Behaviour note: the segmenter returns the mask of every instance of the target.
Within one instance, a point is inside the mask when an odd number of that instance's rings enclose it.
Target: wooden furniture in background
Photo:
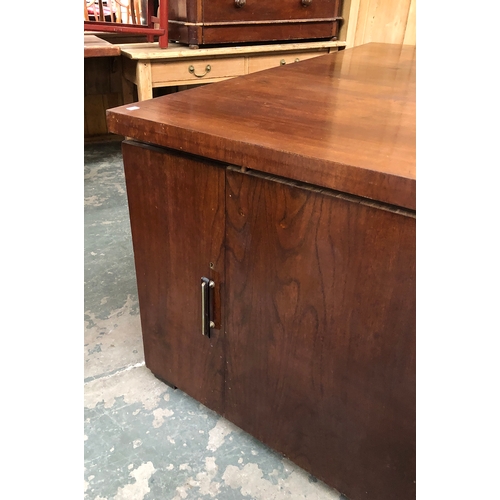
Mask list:
[[[170,44],[167,49],[161,49],[155,44],[131,44],[121,47],[124,79],[128,87],[126,100],[132,101],[133,85],[137,86],[138,101],[153,98],[153,88],[211,83],[274,67],[282,66],[326,54],[344,47],[345,43],[336,41],[315,42],[240,46],[226,46],[211,48],[192,49],[179,44]]]
[[[159,8],[157,13],[154,10],[154,0],[147,0],[145,11],[143,12],[140,0],[84,0],[84,32],[103,32],[122,33],[134,35],[146,35],[149,42],[153,42],[156,36],[158,39],[158,43],[161,48],[167,47],[169,38],[168,31],[168,0],[162,0],[162,5],[166,8]],[[92,9],[92,15],[89,14],[90,5]]]
[[[121,52],[120,45],[115,45],[100,38],[94,35],[84,35],[84,58],[95,57],[102,57],[119,56]]]
[[[167,49],[160,49],[157,43],[144,43],[108,44],[103,40],[101,44],[96,38],[87,38],[94,35],[86,35],[86,41],[93,40],[92,45],[106,47],[111,51],[113,46],[121,54],[120,58],[112,60],[85,60],[85,138],[90,139],[108,136],[105,114],[107,108],[137,101],[141,101],[153,98],[153,88],[164,88],[163,92],[170,90],[174,91],[180,87],[215,82],[273,67],[283,66],[342,49],[346,43],[337,41],[259,45],[251,46],[192,49],[182,45],[171,43]],[[90,43],[86,42],[85,49],[86,55],[90,49]]]
[[[123,93],[122,69],[120,55],[121,51],[120,46],[106,41],[95,35],[84,34],[84,136],[86,140],[106,137],[110,137],[107,128],[105,113],[107,109],[124,104]]]
[[[412,45],[416,45],[416,17],[415,0],[388,0],[382,3],[374,0],[343,0],[341,17],[339,37],[339,48],[351,47],[370,42],[381,42],[402,43]],[[143,100],[152,97],[152,89],[160,82],[152,83],[156,76],[152,72],[152,68],[161,63],[161,55],[156,55],[157,59],[150,58],[151,54],[159,51],[152,47],[140,64],[138,52],[134,52],[131,43],[147,41],[130,38],[146,35],[121,33],[107,31],[97,35],[116,44],[126,44],[132,51],[122,58],[132,59],[126,63],[127,69],[125,79],[124,94],[120,94],[120,103],[130,102],[136,99]],[[107,102],[116,102],[116,86],[113,82],[113,89],[102,89],[106,92],[100,96],[93,94],[85,98],[86,119],[85,138],[93,138],[107,133],[105,114]],[[118,63],[110,65],[106,76],[100,74],[107,69],[94,67],[85,72],[92,78],[110,82],[116,80],[115,70]],[[215,69],[200,78],[204,81],[217,81],[222,78],[213,78]],[[207,62],[200,67],[193,65],[195,73],[202,76],[206,70]],[[170,80],[166,82],[167,87],[162,92],[174,89]],[[95,92],[95,85],[86,83],[85,87]],[[201,79],[190,73],[187,78]],[[176,81],[185,82],[185,74]],[[144,90],[136,92],[134,85]],[[193,84],[188,82],[178,85],[189,85]],[[201,63],[203,58],[198,58],[194,58]],[[170,43],[169,50],[174,45]],[[158,43],[156,49],[160,48]]]
[[[233,43],[249,43],[294,40],[336,39],[341,18],[340,8],[341,0],[278,0],[265,2],[260,0],[169,0],[169,39],[195,47]]]
[[[109,131],[131,138],[122,145],[135,258],[146,366],[161,379],[180,389],[281,453],[352,500],[406,500],[415,499],[415,186],[415,46],[369,44],[297,63],[107,111]]]

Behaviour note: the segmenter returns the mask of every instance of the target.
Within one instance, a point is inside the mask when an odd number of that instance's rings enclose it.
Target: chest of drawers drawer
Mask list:
[[[225,22],[252,21],[256,22],[284,20],[307,20],[334,17],[337,0],[271,0],[267,1],[257,0],[204,0],[203,5],[203,23],[218,22]]]
[[[196,46],[252,42],[284,41],[291,40],[335,39],[338,33],[340,19],[340,0],[271,0],[267,1],[257,0],[169,0],[169,36],[171,40]]]

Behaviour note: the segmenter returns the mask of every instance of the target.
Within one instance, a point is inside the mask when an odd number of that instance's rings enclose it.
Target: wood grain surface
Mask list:
[[[322,0],[303,5],[300,0],[290,0],[275,2],[264,2],[260,0],[247,0],[238,7],[233,0],[170,0],[169,5],[169,39],[198,46],[204,45],[293,40],[304,40],[330,38],[337,35],[340,22],[340,0]]]
[[[408,500],[415,497],[415,218],[410,215],[385,211],[320,192],[236,172],[227,171],[226,217],[227,377],[225,417],[352,499]]]
[[[125,106],[107,110],[108,128],[114,133],[237,165],[411,209],[416,209],[416,124],[415,47],[383,44],[369,44],[194,89],[139,103],[138,110]]]
[[[102,39],[94,35],[84,34],[84,58],[95,57],[100,57],[119,56],[121,52],[120,47]]]
[[[294,19],[315,19],[336,17],[339,13],[340,0],[325,0],[318,2],[313,1],[305,8],[300,1],[288,0],[276,2],[263,2],[260,0],[246,0],[245,5],[240,8],[235,8],[234,0],[203,0],[203,23],[242,21],[253,21],[257,23],[261,21],[271,20],[276,21]]]
[[[147,366],[160,378],[183,390],[353,500],[410,500],[415,498],[415,329],[416,325],[415,104],[415,48],[371,44],[337,53],[109,111],[108,122],[112,131],[159,147],[126,141],[123,150]],[[200,276],[216,281],[215,327],[211,338],[201,336]]]
[[[208,407],[222,414],[224,376],[223,347],[221,339],[223,306],[220,299],[224,258],[224,170],[217,165],[203,164],[192,159],[145,146],[126,142],[122,144],[134,253],[146,366],[159,378],[182,390]],[[215,281],[216,310],[215,327],[210,338],[201,335],[201,291],[200,279],[203,275]]]

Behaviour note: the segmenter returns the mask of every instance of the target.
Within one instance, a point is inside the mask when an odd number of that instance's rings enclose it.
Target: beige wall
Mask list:
[[[347,41],[347,48],[371,42],[402,43],[416,46],[416,23],[415,6],[416,0],[344,0],[342,14],[345,20],[340,32],[339,40]]]

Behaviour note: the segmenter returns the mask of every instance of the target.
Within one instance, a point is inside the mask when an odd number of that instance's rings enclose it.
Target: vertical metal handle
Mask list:
[[[212,304],[211,297],[210,289],[213,289],[215,287],[215,283],[211,280],[205,277],[201,277],[201,305],[202,327],[202,335],[210,337],[210,329],[215,327],[215,323],[210,319],[211,315]]]

